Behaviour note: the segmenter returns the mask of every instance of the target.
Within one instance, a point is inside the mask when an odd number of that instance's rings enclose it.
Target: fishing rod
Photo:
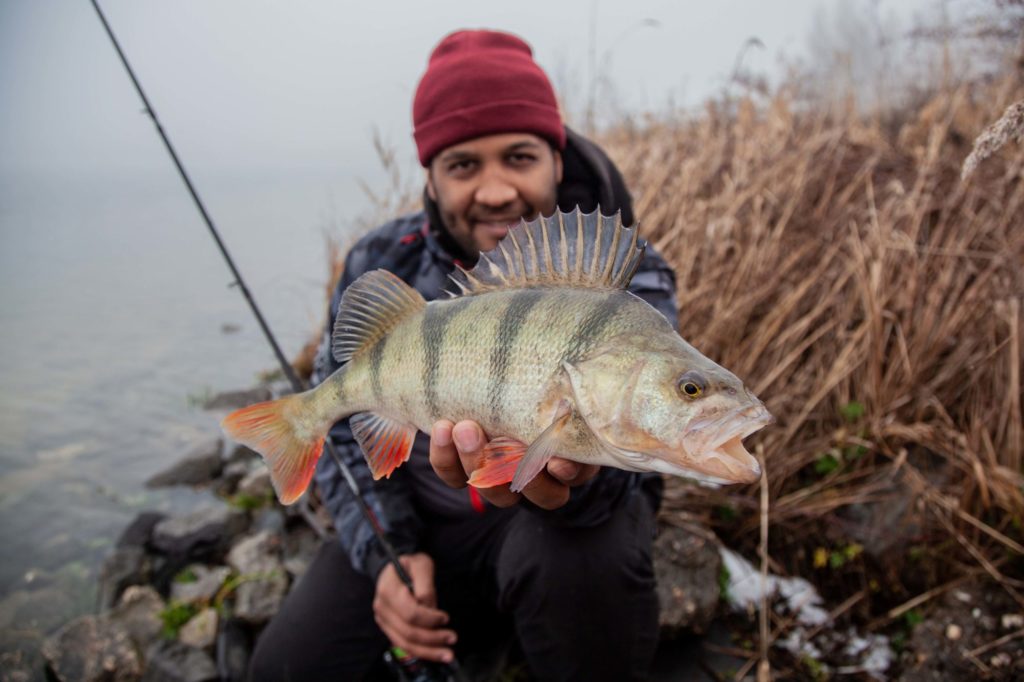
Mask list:
[[[234,278],[234,284],[242,292],[293,391],[299,393],[308,388],[285,357],[276,339],[268,325],[190,179],[160,121],[99,5],[97,0],[90,0],[113,46],[144,105],[144,111],[151,119],[191,197],[230,270]],[[412,578],[402,565],[393,546],[387,538],[378,520],[366,501],[351,471],[338,454],[329,436],[325,441],[325,449],[339,468],[363,515],[370,525],[377,539],[398,576],[410,591],[415,593]],[[437,679],[432,675],[434,668],[440,668],[449,679],[462,679],[456,664],[431,664],[413,659],[396,647],[391,650],[389,662],[397,665],[401,678],[413,681]]]

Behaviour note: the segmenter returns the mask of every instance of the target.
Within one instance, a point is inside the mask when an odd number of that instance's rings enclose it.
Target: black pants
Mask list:
[[[638,493],[606,524],[591,528],[567,528],[525,509],[488,510],[487,515],[473,521],[431,525],[424,550],[434,558],[439,607],[448,612],[459,639],[455,654],[460,657],[514,632],[533,675],[539,680],[645,680],[657,644],[657,602],[651,556],[654,520],[648,499]],[[252,682],[296,680],[361,680],[380,659],[389,642],[373,620],[374,586],[370,579],[354,571],[338,542],[327,542],[259,639],[250,667]]]

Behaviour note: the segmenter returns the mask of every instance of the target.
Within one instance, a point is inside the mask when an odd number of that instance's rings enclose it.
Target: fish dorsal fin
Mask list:
[[[385,270],[378,269],[362,275],[343,292],[332,333],[331,350],[337,362],[344,363],[364,349],[371,347],[395,327],[401,320],[424,309],[426,303],[422,295],[395,275]]]
[[[476,266],[470,272],[460,267],[450,276],[460,290],[452,295],[474,295],[497,289],[549,286],[566,286],[603,289],[626,289],[640,262],[647,244],[638,238],[637,227],[623,227],[620,214],[601,216],[599,209],[586,215],[577,208],[569,213],[558,211],[549,218],[540,217],[530,222],[522,221],[511,229],[495,249],[482,254]]]

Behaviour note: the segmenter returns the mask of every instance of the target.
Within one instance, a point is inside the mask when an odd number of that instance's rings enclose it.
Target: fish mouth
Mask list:
[[[758,404],[741,406],[715,417],[695,420],[688,425],[683,435],[683,445],[690,458],[689,465],[707,474],[738,483],[754,483],[761,477],[761,467],[757,460],[743,445],[742,439],[773,422],[774,418],[763,404]]]

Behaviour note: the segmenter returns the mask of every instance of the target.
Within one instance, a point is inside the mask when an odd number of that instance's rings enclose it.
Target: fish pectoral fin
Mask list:
[[[527,451],[527,445],[517,440],[505,437],[499,437],[489,442],[483,452],[484,463],[472,472],[467,483],[477,488],[489,488],[508,483],[512,480],[517,468]]]
[[[582,462],[592,459],[599,459],[608,449],[591,430],[576,410],[568,405],[564,405],[552,423],[529,447],[513,478],[510,489],[514,492],[519,492],[545,467],[552,457],[560,456]]]
[[[416,433],[417,428],[374,413],[365,412],[354,415],[350,420],[351,429],[366,459],[375,480],[388,476],[409,458]]]

